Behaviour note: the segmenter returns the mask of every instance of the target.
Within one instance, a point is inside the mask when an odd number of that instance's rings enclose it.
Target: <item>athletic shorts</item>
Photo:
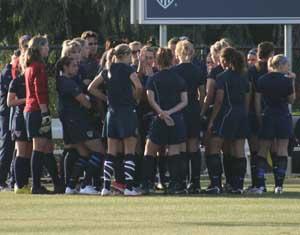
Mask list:
[[[25,126],[26,126],[27,136],[30,140],[34,138],[43,138],[52,139],[52,134],[51,129],[46,133],[40,133],[41,123],[42,125],[42,120],[41,111],[35,111],[33,112],[24,112]]]
[[[26,126],[25,122],[24,115],[20,114],[16,115],[14,115],[12,122],[12,131],[11,129],[12,136],[12,140],[17,141],[27,141],[29,140],[27,135]]]

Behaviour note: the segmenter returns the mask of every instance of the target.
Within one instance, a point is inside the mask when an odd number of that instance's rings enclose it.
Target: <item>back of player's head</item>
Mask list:
[[[232,44],[230,40],[225,38],[222,39],[214,43],[210,48],[210,52],[212,55],[212,56],[216,55],[220,53],[223,48],[224,50],[224,48],[232,46]]]
[[[171,38],[168,42],[168,46],[169,48],[173,45],[175,45],[179,42],[179,38],[175,37]]]
[[[288,64],[288,58],[282,54],[278,54],[280,55],[276,55],[270,58],[268,62],[268,67],[272,70],[278,70],[280,67],[285,65]]]
[[[161,68],[166,68],[171,66],[172,64],[173,59],[173,55],[171,49],[167,48],[159,48],[157,54],[157,58],[156,56],[158,66]]]
[[[263,42],[259,44],[258,47],[257,51],[257,55],[260,60],[266,60],[271,57],[273,56],[275,48],[273,43],[271,42]]]
[[[116,58],[120,59],[125,56],[127,56],[131,54],[131,50],[129,46],[126,44],[121,44],[117,46],[116,46],[113,51],[114,52],[112,52],[115,57],[116,55]]]
[[[221,60],[225,60],[227,64],[231,65],[233,69],[234,70],[239,73],[242,74],[245,72],[246,66],[245,58],[243,54],[234,48],[230,47],[225,47],[227,48],[222,49],[220,57],[223,59]]]
[[[191,59],[194,54],[194,47],[192,43],[190,41],[186,40],[181,40],[183,41],[179,41],[176,45],[176,51],[175,49],[176,56],[180,58],[180,59],[191,60]]]
[[[20,39],[18,41],[19,45],[19,49],[24,49],[28,48],[28,42],[29,42],[31,38],[32,37],[28,35],[24,35],[18,38]]]

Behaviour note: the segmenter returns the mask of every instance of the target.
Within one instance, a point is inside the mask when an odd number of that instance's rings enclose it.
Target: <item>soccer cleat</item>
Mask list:
[[[101,192],[101,196],[108,196],[112,195],[112,192],[109,190],[105,188],[103,188]]]
[[[112,189],[114,189],[114,190],[119,192],[124,193],[125,188],[126,188],[125,184],[117,182],[118,181],[113,181],[111,184]]]
[[[66,187],[65,192],[66,195],[74,195],[79,193],[76,189],[76,188],[73,189],[69,187]]]
[[[51,194],[51,190],[50,192],[46,187],[42,186],[38,188],[32,188],[31,190],[31,194]]]
[[[250,189],[247,191],[247,194],[260,195],[262,195],[265,191],[264,192],[265,188],[263,187],[258,187],[260,188],[254,187]]]
[[[276,187],[274,190],[274,194],[281,195],[279,194],[283,194],[283,188],[281,187]]]
[[[100,193],[92,186],[85,186],[84,188],[80,188],[79,194],[90,195],[97,195]]]
[[[126,188],[124,191],[124,196],[139,196],[143,194],[141,192],[134,189],[134,188],[131,190],[130,190]]]
[[[245,192],[241,189],[233,189],[230,191],[227,192],[230,194],[237,195],[241,195]]]
[[[201,192],[201,188],[199,182],[198,184],[192,183],[190,183],[187,187],[188,194],[200,194]]]
[[[213,195],[217,195],[221,194],[221,189],[219,187],[215,186],[213,187],[212,186],[208,187],[205,191],[204,190],[205,194]]]
[[[227,193],[231,193],[232,189],[233,190],[232,186],[228,183],[227,183],[223,185],[224,192]]]
[[[21,188],[18,187],[16,183],[14,186],[14,190],[15,194],[31,194],[31,191],[29,186],[27,185],[25,185]]]

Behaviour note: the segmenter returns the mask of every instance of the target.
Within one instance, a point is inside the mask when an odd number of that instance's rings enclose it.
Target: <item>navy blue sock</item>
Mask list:
[[[209,176],[211,183],[211,187],[217,187],[221,188],[222,184],[222,165],[221,158],[219,154],[211,154],[213,155],[208,155],[206,159],[208,171]]]
[[[264,157],[258,156],[257,157],[257,163],[256,170],[257,186],[258,188],[265,187],[265,173],[267,169],[268,164],[266,159]]]
[[[86,158],[81,156],[79,156],[73,167],[72,172],[71,170],[71,175],[70,177],[68,186],[73,189],[75,188],[78,181],[78,179],[82,174],[83,172],[87,167],[88,162]]]
[[[234,160],[235,161],[233,157],[229,154],[224,154],[223,157],[223,167],[226,180],[226,183],[232,186],[233,182],[233,169],[232,169],[233,167],[234,162],[233,164]]]
[[[42,171],[43,169],[43,163],[44,153],[42,152],[37,151],[33,151],[32,153],[31,162],[31,167],[33,183],[33,188],[40,188],[41,186],[40,180]]]
[[[194,153],[190,153],[191,163],[191,180],[194,184],[198,185],[200,181],[201,167],[202,159],[202,155],[200,149],[199,151]]]
[[[80,156],[76,150],[77,149],[69,149],[64,151],[66,151],[66,152],[64,156],[64,171],[65,181],[65,185],[69,185],[69,183],[72,173],[73,168],[76,162]]]
[[[104,164],[104,188],[108,190],[110,190],[111,183],[111,179],[113,175],[114,171],[114,166],[115,156],[108,154],[107,155]]]
[[[125,184],[124,166],[124,162],[123,164],[124,159],[124,155],[121,153],[119,153],[115,158],[115,169],[114,167],[115,171],[115,180],[119,183]]]
[[[133,154],[126,154],[124,160],[124,167],[125,179],[126,187],[127,189],[132,190],[132,188],[134,185],[135,176],[136,172],[135,155]]]
[[[25,174],[25,179],[24,184],[27,185],[29,184],[29,179],[31,176],[31,159],[29,158],[24,158],[24,162]]]
[[[251,153],[250,161],[251,171],[251,177],[252,187],[257,187],[257,178],[256,174],[257,168],[257,152],[252,152],[254,153]]]
[[[57,162],[53,154],[54,153],[48,153],[44,155],[43,161],[44,165],[49,173],[52,179],[54,185],[59,185],[61,182],[59,177],[58,172]]]
[[[287,167],[288,161],[286,156],[276,156],[276,157],[273,161],[273,168],[275,183],[275,187],[283,187],[283,185],[286,174]]]
[[[142,181],[142,169],[141,171],[143,162],[143,156],[140,155],[136,153],[135,156],[135,176],[134,185],[135,187],[139,187],[141,185]]]
[[[100,153],[93,153],[88,161],[88,165],[87,165],[85,177],[83,181],[82,186],[83,188],[88,185],[89,185],[91,181],[93,176],[97,177],[98,175],[100,178],[99,174],[101,167],[102,163],[103,164],[104,157],[105,156]]]
[[[186,152],[181,152],[179,156],[180,156],[182,167],[182,177],[181,175],[182,181],[183,181],[187,182],[185,181],[189,180],[190,176],[190,155]]]
[[[23,188],[26,183],[26,160],[28,159],[18,156],[17,156],[14,162],[14,171],[16,183],[18,187],[19,188]]]
[[[232,160],[232,168],[231,166],[232,172],[231,171],[232,177],[232,186],[234,190],[243,190],[244,186],[244,180],[246,172],[247,162],[246,158],[237,158],[233,157]]]
[[[160,180],[162,184],[165,184],[167,180],[166,178],[167,164],[167,157],[163,155],[159,155],[158,160],[158,168],[159,172]],[[153,168],[153,173],[155,178],[155,168]]]
[[[143,176],[142,175],[143,180],[143,184],[147,186],[150,182],[150,184],[154,184],[155,164],[155,158],[153,156],[147,155],[145,157],[144,155],[143,162],[142,170]]]

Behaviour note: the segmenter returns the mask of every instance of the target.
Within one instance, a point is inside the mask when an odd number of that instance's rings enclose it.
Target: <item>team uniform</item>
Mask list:
[[[197,67],[191,63],[183,63],[174,67],[173,70],[180,76],[185,80],[187,86],[188,98],[188,106],[184,110],[184,118],[187,131],[187,138],[198,138],[200,133],[201,128],[200,121],[199,123],[201,109],[198,98],[198,88],[204,85],[205,79],[201,70]]]
[[[180,77],[173,71],[169,70],[163,70],[150,78],[147,84],[147,90],[150,90],[154,92],[156,101],[162,110],[168,110],[172,108],[178,104],[181,100],[180,92],[184,92],[187,90],[185,81]],[[186,129],[185,125],[183,112],[180,111],[171,115],[175,123],[175,125],[171,127],[167,126],[166,123],[157,116],[153,120],[150,127],[148,138],[155,144],[163,146],[168,145],[173,145],[180,144],[186,141]]]
[[[106,131],[105,135],[107,138],[118,139],[122,139],[130,137],[136,137],[138,133],[138,127],[136,107],[137,105],[136,101],[133,95],[133,85],[130,79],[130,75],[135,72],[130,66],[122,63],[116,63],[111,66],[109,73],[103,77],[106,83],[108,100],[108,111],[106,117],[105,123],[106,127]]]
[[[80,104],[75,98],[83,92],[76,82],[74,78],[68,78],[61,76],[57,78],[57,89],[59,96],[59,106],[58,108],[59,116],[63,126],[63,136],[65,144],[75,144],[97,138],[93,127],[88,120],[89,120],[89,114],[87,110],[83,107]]]
[[[243,139],[247,137],[248,133],[247,117],[245,96],[249,91],[249,85],[248,78],[240,75],[236,72],[231,70],[227,70],[217,76],[216,85],[216,90],[224,90],[224,99],[220,110],[214,122],[213,127],[213,133],[217,135],[226,140],[230,140]]]
[[[25,105],[26,104],[23,104],[16,107],[15,110],[12,120],[12,139],[18,141],[28,141],[25,122],[23,113]],[[18,99],[22,99],[26,97],[25,79],[23,75],[19,76],[15,79],[11,81],[9,88],[9,92],[11,93],[15,93],[18,98]]]
[[[293,87],[292,80],[284,75],[285,74],[272,72],[261,77],[258,81],[258,92],[262,94],[262,99],[264,100],[265,106],[263,111],[262,126],[259,132],[259,138],[268,140],[281,139],[289,139],[292,135],[292,117],[288,106],[287,97],[293,93]]]

